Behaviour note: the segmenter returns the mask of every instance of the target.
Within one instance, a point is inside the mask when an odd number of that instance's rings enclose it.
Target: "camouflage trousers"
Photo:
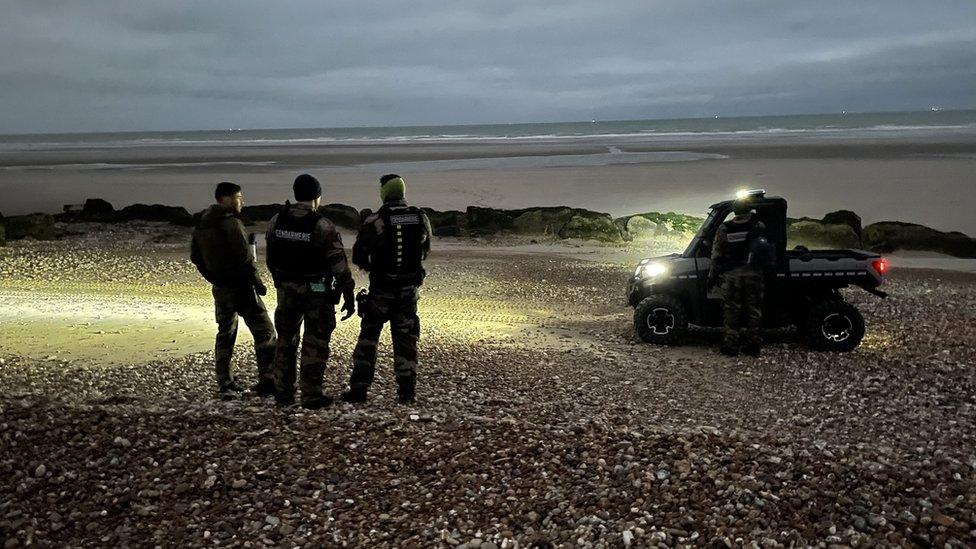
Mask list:
[[[760,329],[761,325],[764,289],[764,280],[762,274],[752,269],[740,268],[728,272],[723,275],[722,292],[724,311],[724,340],[723,345],[728,348],[737,348],[741,345],[759,346],[762,342]]]
[[[277,289],[278,304],[275,313],[275,324],[278,331],[278,342],[275,357],[275,384],[278,395],[293,395],[295,391],[297,359],[301,327],[304,322],[304,335],[301,339],[301,349],[299,381],[302,400],[307,401],[322,396],[325,367],[330,354],[330,343],[332,334],[336,327],[335,308],[329,293],[312,292],[307,284],[283,283]]]
[[[417,287],[411,286],[406,288],[396,289],[370,288],[366,303],[362,310],[362,318],[360,335],[353,354],[353,367],[350,380],[350,389],[355,390],[366,390],[374,380],[378,341],[384,324],[390,322],[394,359],[394,370],[400,394],[413,396],[415,390],[420,322],[417,313],[417,305],[419,298],[419,291]]]
[[[212,290],[215,304],[215,313],[218,329],[215,341],[215,368],[218,385],[222,387],[234,381],[234,377],[231,367],[231,361],[237,337],[239,318],[243,318],[252,335],[254,342],[259,380],[273,380],[272,366],[275,350],[275,343],[276,334],[266,307],[252,287],[227,288],[214,286]]]

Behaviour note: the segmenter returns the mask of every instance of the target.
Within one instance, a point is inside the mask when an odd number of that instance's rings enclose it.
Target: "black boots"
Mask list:
[[[406,405],[413,404],[415,401],[415,395],[416,377],[405,377],[397,377],[398,389],[398,403]]]
[[[274,396],[276,393],[274,382],[267,380],[262,380],[252,386],[252,391],[260,397],[267,397]]]
[[[311,399],[302,401],[302,408],[310,410],[318,410],[330,406],[334,400],[331,396],[325,395],[321,395]]]
[[[218,392],[221,399],[226,400],[232,400],[240,397],[245,390],[235,379],[220,386]]]
[[[351,388],[340,395],[340,400],[349,403],[365,403],[367,400],[367,389],[364,387],[358,387],[356,388]]]
[[[743,353],[751,357],[755,358],[759,358],[761,355],[761,346],[758,344],[750,344],[743,347]]]
[[[720,353],[726,356],[735,357],[739,355],[739,349],[736,347],[725,345],[720,346]]]

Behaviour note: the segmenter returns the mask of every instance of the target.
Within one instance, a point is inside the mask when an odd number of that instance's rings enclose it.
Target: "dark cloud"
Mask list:
[[[297,2],[104,1],[95,3],[26,0],[6,2],[0,28],[0,132],[435,124],[821,112],[976,106],[976,4],[968,0],[936,2],[869,0],[858,2],[678,1],[473,2],[469,1]]]

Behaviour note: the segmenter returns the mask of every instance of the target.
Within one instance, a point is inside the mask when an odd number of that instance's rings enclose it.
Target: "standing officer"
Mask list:
[[[366,402],[369,387],[374,378],[377,345],[384,323],[390,322],[399,403],[407,404],[414,403],[416,382],[417,351],[420,329],[417,307],[420,287],[426,275],[421,263],[429,254],[432,232],[429,219],[419,208],[408,206],[405,200],[405,182],[397,174],[387,174],[380,179],[380,193],[383,204],[379,210],[365,219],[353,248],[353,263],[369,273],[370,288],[364,304],[360,305],[361,331],[353,355],[353,367],[350,379],[350,389],[341,395],[343,400],[349,402]]]
[[[773,265],[775,252],[765,237],[765,225],[755,217],[748,199],[737,199],[733,204],[734,217],[721,225],[716,232],[712,252],[708,283],[709,288],[713,287],[721,280],[721,289],[724,309],[724,338],[720,351],[727,356],[737,356],[741,350],[752,357],[760,356],[762,340],[760,332],[765,278],[766,270]],[[745,319],[743,332],[740,336],[744,315]]]
[[[330,405],[333,399],[323,393],[323,381],[331,337],[336,326],[335,307],[341,294],[344,302],[342,308],[348,319],[355,311],[353,278],[347,262],[341,238],[333,223],[318,212],[322,187],[312,175],[302,174],[296,178],[293,188],[297,204],[287,204],[271,219],[267,233],[267,261],[277,289],[278,302],[274,320],[279,334],[275,359],[276,401],[282,405],[294,404],[297,350],[300,330],[303,321],[305,328],[301,351],[300,385],[302,406],[308,409],[318,409]]]
[[[243,205],[243,197],[240,186],[229,182],[223,182],[217,185],[215,192],[216,203],[204,212],[198,225],[193,232],[191,244],[191,260],[206,280],[212,284],[218,328],[215,343],[215,369],[220,394],[230,398],[244,389],[236,380],[231,369],[231,361],[238,330],[238,316],[243,318],[253,336],[258,370],[258,383],[253,388],[260,396],[271,396],[274,392],[272,364],[275,351],[275,331],[261,297],[268,293],[256,268],[254,254],[240,216]]]

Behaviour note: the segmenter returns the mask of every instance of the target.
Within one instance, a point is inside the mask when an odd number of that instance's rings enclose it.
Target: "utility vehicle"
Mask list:
[[[810,347],[817,350],[841,352],[850,351],[858,346],[865,333],[864,319],[856,307],[845,301],[840,290],[854,285],[884,299],[886,293],[878,289],[884,282],[889,269],[889,262],[878,254],[859,250],[811,250],[801,246],[786,250],[787,201],[780,197],[766,196],[764,189],[738,192],[737,198],[750,200],[758,219],[766,225],[766,236],[776,250],[776,265],[767,276],[763,317],[763,328],[784,328],[795,326]],[[732,214],[733,200],[713,204],[704,222],[683,253],[641,260],[628,286],[629,303],[635,308],[634,324],[637,333],[644,341],[661,345],[678,345],[691,326],[718,327],[723,325],[722,301],[718,292],[707,290],[712,240],[717,229]]]

